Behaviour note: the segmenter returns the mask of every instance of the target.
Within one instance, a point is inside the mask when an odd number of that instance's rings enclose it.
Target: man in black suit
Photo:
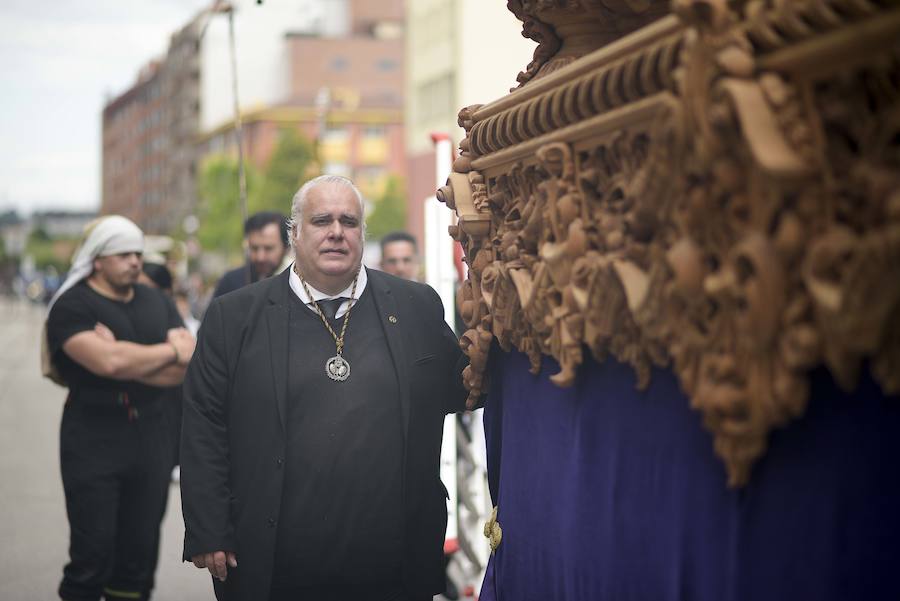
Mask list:
[[[443,543],[446,526],[446,491],[439,478],[439,461],[444,415],[464,409],[466,394],[460,379],[465,362],[456,338],[444,321],[441,301],[432,288],[361,267],[364,234],[362,196],[349,179],[324,175],[305,184],[293,198],[291,236],[297,259],[291,270],[213,301],[207,312],[186,380],[182,450],[182,495],[186,528],[185,559],[211,571],[218,600],[272,600],[371,599],[379,601],[423,601],[444,590]]]
[[[225,273],[216,286],[213,297],[219,296],[273,275],[285,259],[289,246],[286,220],[279,212],[260,211],[248,217],[244,224],[244,242],[246,253],[246,264]]]

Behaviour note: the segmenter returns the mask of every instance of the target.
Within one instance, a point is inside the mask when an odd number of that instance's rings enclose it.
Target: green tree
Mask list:
[[[367,218],[367,238],[374,240],[379,239],[392,231],[405,229],[407,220],[407,209],[405,187],[401,178],[391,175],[388,179],[383,194],[376,200],[374,209]]]
[[[201,247],[206,250],[222,252],[229,264],[242,254],[243,225],[239,196],[238,165],[236,159],[221,154],[209,158],[202,167],[198,183],[200,225],[197,234]],[[247,215],[264,210],[275,211],[288,215],[292,197],[302,183],[314,175],[314,150],[312,144],[293,129],[286,128],[280,131],[279,141],[263,173],[259,173],[250,163],[245,163],[247,186]]]
[[[218,155],[209,158],[203,165],[198,183],[198,194],[200,201],[200,225],[196,233],[202,249],[223,252],[229,261],[241,252],[243,233],[242,211],[240,206],[238,168],[236,159],[226,156]],[[248,194],[248,213],[254,193],[258,186],[258,175],[250,164],[245,164]]]
[[[33,229],[26,242],[25,253],[33,257],[36,269],[43,270],[51,266],[55,268],[58,272],[63,273],[67,270],[71,255],[77,243],[75,239],[66,238],[58,239],[53,239],[41,227]]]
[[[266,167],[263,180],[258,194],[250,205],[250,213],[263,210],[280,212],[286,215],[290,212],[291,199],[302,183],[314,176],[315,158],[314,148],[310,141],[293,129],[285,128],[280,130],[279,141]]]

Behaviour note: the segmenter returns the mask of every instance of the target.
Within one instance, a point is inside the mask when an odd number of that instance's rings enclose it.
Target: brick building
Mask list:
[[[102,123],[102,191],[101,214],[117,213],[129,217],[148,233],[160,234],[173,232],[194,208],[198,156],[195,142],[200,121],[200,32],[202,12],[171,37],[168,52],[164,58],[152,62],[143,69],[132,87],[107,103],[103,110]]]
[[[164,112],[165,144],[165,159],[163,169],[164,198],[162,202],[166,211],[152,229],[152,233],[171,233],[182,224],[185,217],[195,211],[198,164],[199,160],[196,139],[199,130],[202,106],[200,85],[202,72],[200,57],[202,18],[195,18],[172,36],[166,58],[163,64],[162,80],[164,100],[167,106]]]
[[[404,0],[305,0],[259,5],[253,0],[232,0],[237,46],[237,66],[245,158],[263,168],[274,150],[281,128],[292,127],[316,143],[322,171],[353,177],[368,197],[378,196],[389,175],[406,176],[404,121]],[[142,69],[133,86],[107,103],[103,110],[102,213],[120,213],[134,220],[149,234],[175,233],[187,215],[197,213],[197,181],[204,157],[217,153],[235,153],[234,104],[227,17],[202,11],[172,36],[166,56]]]
[[[164,194],[165,130],[163,113],[164,109],[160,63],[152,62],[141,71],[135,84],[128,90],[105,105],[102,116],[102,191],[101,214],[117,213],[131,218],[147,231],[153,231],[161,226],[165,212]]]
[[[141,70],[133,86],[104,105],[102,124],[102,191],[101,212],[125,214],[150,234],[167,234],[177,231],[186,216],[197,212],[197,177],[204,147],[200,142],[204,124],[234,116],[226,16],[201,10],[171,37],[166,55]],[[235,28],[239,40],[249,42],[239,54],[238,75],[245,103],[255,104],[285,98],[288,85],[278,83],[286,77],[279,69],[277,57],[284,53],[282,37],[286,30],[335,31],[334,18],[322,12],[334,0],[304,0],[272,6],[259,6],[252,0],[233,0]],[[252,76],[265,70],[265,79]]]
[[[406,176],[406,161],[404,138],[404,51],[403,30],[404,8],[402,0],[352,0],[347,4],[348,22],[345,32],[329,35],[306,31],[287,31],[283,37],[287,59],[287,89],[281,101],[249,109],[242,114],[245,157],[259,168],[265,165],[277,144],[279,130],[292,127],[316,143],[321,171],[328,173],[345,175],[354,179],[367,197],[379,196],[389,175]],[[201,135],[203,154],[235,151],[234,123],[229,119]]]
[[[531,59],[535,44],[519,35],[521,24],[506,7],[504,2],[486,2],[482,0],[406,0],[406,54],[407,58],[406,97],[406,146],[409,159],[408,167],[409,229],[422,241],[424,230],[424,201],[436,191],[435,155],[430,136],[432,132],[447,133],[455,147],[466,134],[457,124],[457,111],[468,105],[485,103],[505,95],[516,83],[514,74],[524,69]],[[513,76],[497,77],[497,73]]]

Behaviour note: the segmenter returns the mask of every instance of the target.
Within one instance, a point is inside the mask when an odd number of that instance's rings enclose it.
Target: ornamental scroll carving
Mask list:
[[[842,388],[853,389],[862,369],[868,369],[886,393],[900,393],[900,5],[892,1],[834,0],[726,2],[722,0],[511,2],[508,7],[522,20],[547,24],[622,18],[556,69],[531,68],[520,89],[491,104],[462,109],[459,123],[468,132],[450,179],[437,195],[460,217],[450,233],[463,244],[470,271],[459,293],[459,310],[468,329],[461,342],[472,362],[464,377],[473,397],[482,391],[490,342],[527,353],[536,373],[543,354],[556,358],[561,370],[550,378],[559,386],[571,386],[587,351],[600,361],[609,355],[634,367],[640,387],[648,385],[652,366],[671,366],[714,439],[715,451],[725,463],[731,486],[744,485],[772,430],[802,415],[808,401],[808,371],[824,363]],[[566,48],[566,27],[549,26],[560,48]],[[617,22],[624,34],[610,41]]]

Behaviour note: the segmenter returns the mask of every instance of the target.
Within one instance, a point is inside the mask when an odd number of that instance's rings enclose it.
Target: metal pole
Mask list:
[[[239,196],[242,218],[242,224],[248,218],[247,198],[247,191],[242,138],[242,120],[240,111],[238,91],[238,74],[236,60],[236,49],[234,27],[234,10],[232,6],[228,12],[229,28],[229,40],[232,76],[234,109],[235,134],[238,156]]]

